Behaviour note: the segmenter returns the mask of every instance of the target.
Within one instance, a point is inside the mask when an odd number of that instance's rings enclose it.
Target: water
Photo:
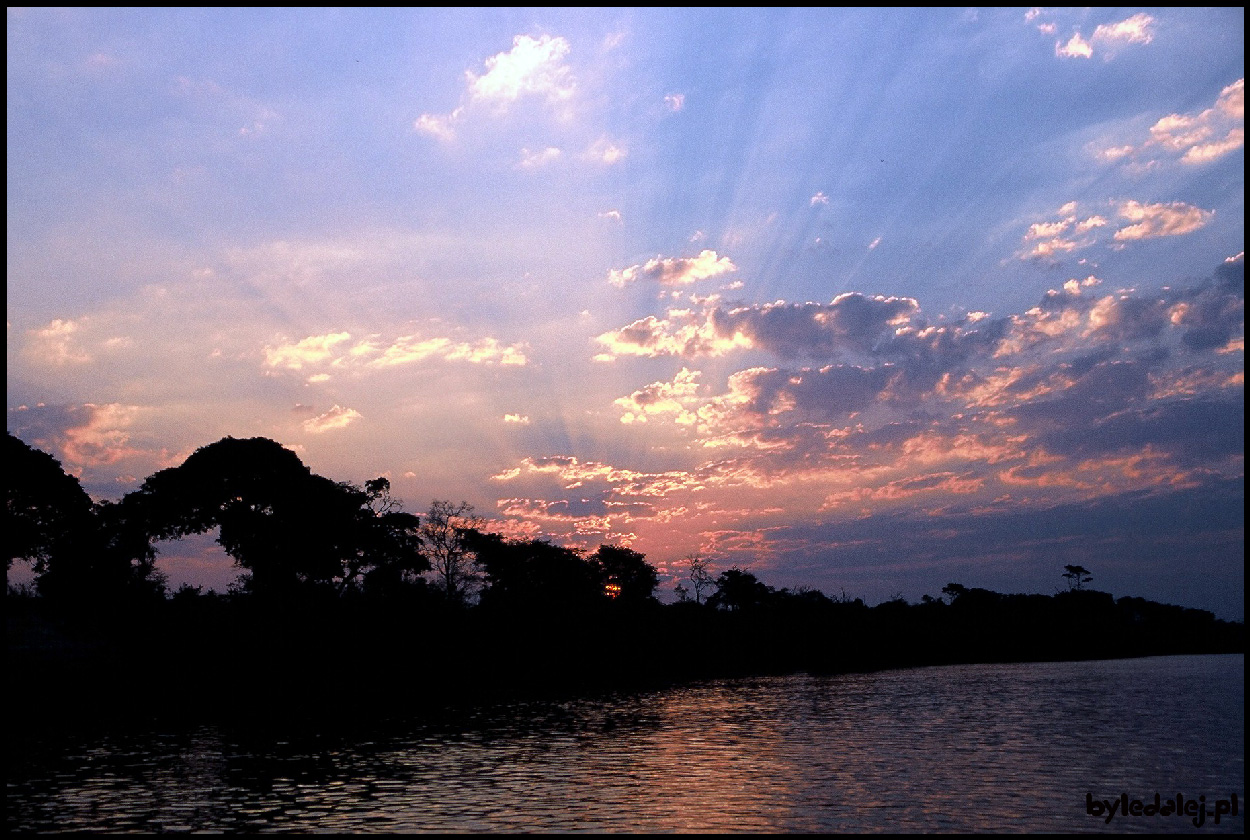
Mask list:
[[[368,709],[347,710],[333,729],[297,725],[264,731],[213,724],[161,730],[136,728],[46,739],[22,756],[9,751],[6,812],[7,831],[416,833],[421,832],[1071,832],[1244,832],[1244,814],[1196,828],[1188,818],[1131,816],[1106,821],[1086,813],[1086,798],[1205,796],[1211,813],[1217,799],[1244,794],[1244,657],[1232,655],[1066,663],[952,666],[828,677],[807,675],[716,681],[652,692],[491,706],[432,721],[369,721]]]

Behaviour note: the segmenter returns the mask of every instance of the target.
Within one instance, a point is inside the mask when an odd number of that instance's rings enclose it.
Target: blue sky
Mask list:
[[[915,600],[951,581],[1008,591],[1055,591],[1064,563],[1085,564],[1103,589],[1244,616],[1244,9],[466,9],[462,10],[12,9],[8,11],[8,430],[57,456],[95,498],[119,498],[153,472],[224,436],[275,438],[324,476],[358,483],[383,474],[414,513],[436,498],[467,499],[503,533],[595,548],[600,542],[631,544],[664,572],[666,591],[691,554],[753,569],[769,584]],[[219,549],[193,540],[161,546],[170,579],[222,585],[234,575]]]

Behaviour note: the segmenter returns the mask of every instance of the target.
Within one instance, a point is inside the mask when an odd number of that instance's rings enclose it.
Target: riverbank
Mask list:
[[[9,598],[6,637],[9,683],[34,715],[50,720],[161,715],[183,717],[335,716],[403,712],[526,697],[574,696],[587,692],[667,686],[700,679],[800,672],[832,674],[930,665],[1108,659],[1179,654],[1244,653],[1244,624],[1216,620],[1210,613],[1095,592],[1069,592],[1054,596],[1008,595],[971,589],[949,604],[890,602],[870,608],[858,601],[791,604],[785,609],[719,610],[692,603],[592,610],[452,610],[426,604],[273,604],[205,597],[108,612],[61,613],[39,599]]]

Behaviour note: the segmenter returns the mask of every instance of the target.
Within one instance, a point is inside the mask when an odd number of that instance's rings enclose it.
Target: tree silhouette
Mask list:
[[[379,477],[366,482],[363,489],[346,484],[343,491],[359,493],[364,501],[355,513],[360,536],[345,564],[341,587],[344,591],[355,588],[371,595],[391,595],[422,588],[426,584],[421,574],[429,570],[429,563],[423,552],[419,517],[402,511],[402,503],[391,495],[389,479]]]
[[[132,504],[104,502],[94,505],[76,478],[65,473],[55,458],[22,442],[10,433],[6,442],[6,491],[5,534],[8,569],[15,558],[29,560],[36,575],[36,589],[46,597],[83,604],[163,595],[165,581],[154,565],[155,554]]]
[[[486,585],[480,601],[484,607],[561,608],[565,610],[593,607],[607,600],[601,568],[574,549],[555,545],[543,540],[507,541],[497,534],[483,534],[479,532],[472,539],[473,550],[484,573]]]
[[[72,547],[71,542],[88,527],[92,509],[92,501],[75,477],[64,472],[59,461],[49,454],[29,446],[10,432],[7,436],[5,447],[5,471],[6,503],[4,522],[7,568],[11,568],[13,560],[22,559],[30,562],[37,573],[43,573],[53,561]]]
[[[140,508],[150,535],[167,540],[220,527],[218,542],[248,574],[242,585],[247,592],[284,595],[319,589],[336,594],[358,586],[368,574],[400,580],[425,568],[421,557],[417,518],[396,510],[385,479],[375,479],[362,488],[314,475],[293,452],[266,438],[238,439],[228,437],[197,450],[180,466],[159,471],[123,500]]]
[[[695,603],[702,604],[704,600],[704,593],[713,588],[716,584],[710,572],[710,562],[698,554],[693,554],[688,557],[688,579],[692,586]]]
[[[656,569],[646,562],[643,554],[624,547],[609,545],[601,545],[590,560],[599,569],[604,590],[610,598],[626,604],[638,604],[654,599],[654,591],[659,581]]]
[[[1064,565],[1065,571],[1062,576],[1068,580],[1069,589],[1077,591],[1082,590],[1084,584],[1092,581],[1092,573],[1083,567],[1078,565]]]
[[[716,582],[717,590],[708,600],[708,605],[721,609],[736,611],[756,608],[768,602],[773,594],[773,590],[762,582],[752,573],[737,567],[733,567],[719,574]]]
[[[476,554],[470,547],[471,533],[479,530],[484,520],[475,514],[473,505],[465,501],[455,504],[448,500],[434,500],[419,530],[429,564],[433,584],[450,604],[464,605],[481,580]]]

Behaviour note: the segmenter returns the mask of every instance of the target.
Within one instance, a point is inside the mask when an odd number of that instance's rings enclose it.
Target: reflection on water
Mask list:
[[[72,749],[50,739],[32,756],[10,757],[6,817],[8,831],[441,832],[593,831],[598,832],[1063,831],[1244,832],[1244,814],[1196,829],[1186,818],[1116,817],[1110,824],[1086,814],[1086,793],[1102,798],[1205,795],[1208,801],[1244,793],[1244,657],[1235,655],[1066,663],[955,666],[830,677],[804,675],[719,681],[660,691],[559,702],[530,702],[475,710],[439,723],[391,721],[370,727],[256,732],[210,725],[171,732],[114,732],[76,741]]]

